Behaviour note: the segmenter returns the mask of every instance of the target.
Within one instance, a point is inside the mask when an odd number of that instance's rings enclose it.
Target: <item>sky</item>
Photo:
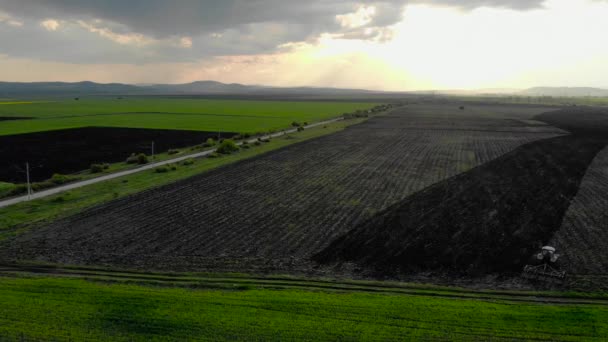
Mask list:
[[[315,86],[403,91],[438,89],[509,89],[539,86],[587,86],[608,88],[608,0],[391,0],[381,1],[317,0],[298,1],[274,0],[0,0],[0,81],[76,81],[115,82],[137,84],[162,83],[183,83],[201,80],[280,86]]]

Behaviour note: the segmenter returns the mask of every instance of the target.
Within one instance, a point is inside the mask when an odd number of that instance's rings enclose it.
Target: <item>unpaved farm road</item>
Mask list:
[[[194,288],[207,289],[233,289],[253,287],[271,289],[290,289],[324,291],[381,293],[396,295],[404,295],[490,301],[499,301],[515,303],[529,303],[567,305],[608,305],[608,298],[581,297],[555,294],[550,293],[546,294],[521,291],[491,290],[480,290],[457,288],[435,287],[404,283],[386,283],[362,281],[334,280],[301,278],[282,276],[253,276],[209,275],[170,273],[152,273],[104,269],[84,266],[79,267],[75,266],[65,267],[57,265],[0,264],[0,276],[36,276],[45,275],[51,277],[74,278],[94,281],[116,283],[133,283],[144,285]]]
[[[31,200],[39,199],[74,189],[109,180],[149,170],[165,165],[180,162],[187,159],[204,157],[213,153],[217,150],[214,149],[187,155],[163,161],[147,164],[138,168],[118,172],[90,179],[71,183],[65,185],[34,193],[30,196],[25,195],[0,201],[0,208],[6,207]],[[258,138],[264,139],[279,137],[291,133],[297,132],[297,128],[295,128],[263,136]],[[315,127],[343,120],[343,116],[334,119],[318,122],[305,126],[306,129]],[[257,138],[247,141],[250,143],[256,142]]]

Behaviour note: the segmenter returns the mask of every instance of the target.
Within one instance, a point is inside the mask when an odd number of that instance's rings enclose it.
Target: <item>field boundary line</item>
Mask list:
[[[216,148],[205,151],[186,155],[171,159],[147,164],[138,168],[121,171],[86,180],[75,182],[49,189],[34,193],[31,196],[25,195],[0,201],[0,208],[8,207],[20,203],[43,198],[62,193],[71,190],[98,183],[154,169],[158,167],[180,162],[188,159],[205,157],[216,152]],[[280,132],[264,135],[253,139],[245,140],[249,143],[253,143],[259,139],[267,139],[274,138],[297,132],[299,128],[291,128]],[[316,127],[344,120],[343,116],[337,118],[321,121],[304,126],[307,129]],[[238,146],[244,143],[239,141]]]
[[[350,281],[309,279],[304,278],[244,277],[232,277],[228,275],[208,276],[181,274],[165,274],[111,270],[101,270],[82,268],[73,269],[49,266],[35,266],[0,264],[0,276],[24,276],[45,275],[51,277],[82,279],[90,281],[95,281],[119,283],[133,283],[145,286],[164,286],[175,287],[228,289],[249,286],[267,289],[290,289],[372,293],[445,298],[470,300],[491,301],[500,301],[521,303],[568,305],[608,305],[608,299],[598,298],[584,298],[524,293],[510,293],[490,292],[460,289],[438,288],[427,288],[414,286],[387,284],[369,284]]]

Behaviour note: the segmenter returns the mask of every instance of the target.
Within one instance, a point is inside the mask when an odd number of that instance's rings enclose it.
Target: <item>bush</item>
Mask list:
[[[254,144],[255,146],[259,146],[263,144],[262,143],[261,141],[255,141]]]
[[[55,174],[51,177],[50,182],[56,185],[61,185],[69,182],[73,180],[72,177],[60,174]]]
[[[170,171],[175,171],[177,170],[177,166],[174,164],[167,164],[169,165],[165,165],[157,167],[154,171],[157,173],[166,173]]]
[[[208,138],[204,144],[203,142],[202,146],[205,148],[211,147],[216,145],[216,143],[214,139],[212,138]]]
[[[15,196],[27,193],[27,185],[25,184],[17,184],[8,192],[8,196]]]
[[[302,125],[298,122],[294,121],[291,125],[294,127],[299,127]]]
[[[144,164],[148,163],[148,158],[145,154],[141,153],[136,155],[134,152],[130,157],[127,158],[126,163],[129,164]]]
[[[239,146],[232,140],[228,139],[223,141],[217,149],[216,152],[222,154],[230,154],[239,150]]]
[[[168,154],[171,155],[177,154],[181,152],[180,151],[176,149],[170,149],[169,151],[168,149]]]
[[[105,170],[109,169],[110,165],[106,163],[97,163],[91,165],[90,168],[91,173],[100,173],[104,171]]]
[[[302,126],[301,126],[297,128],[298,133],[299,132],[304,131],[305,128]]]
[[[166,173],[170,171],[170,168],[167,166],[160,166],[154,169],[155,173]]]
[[[218,154],[220,153],[214,152],[210,154],[209,153],[208,158],[214,159],[215,158],[218,158],[222,155]]]
[[[195,163],[194,159],[187,159],[182,162],[182,165],[186,166],[193,165]]]
[[[32,182],[31,187],[33,191],[38,191],[50,188],[56,185],[57,184],[49,180],[46,180],[48,181],[33,183]]]
[[[304,122],[303,125],[303,126],[307,126],[308,124],[308,122]]]

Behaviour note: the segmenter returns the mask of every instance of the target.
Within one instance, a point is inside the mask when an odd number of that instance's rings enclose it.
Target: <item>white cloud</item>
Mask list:
[[[184,48],[191,48],[193,44],[192,39],[191,37],[183,37],[180,39],[180,43],[179,45]]]
[[[56,31],[60,26],[60,22],[56,20],[52,19],[48,19],[43,21],[39,24],[43,27],[48,31]]]
[[[23,22],[20,21],[13,18],[7,14],[3,12],[0,11],[0,24],[4,24],[15,27],[21,27],[23,26]]]
[[[373,6],[360,6],[356,12],[345,14],[340,15],[336,15],[336,21],[344,28],[356,28],[364,26],[372,22],[373,19],[376,14],[376,8]]]
[[[104,26],[97,26],[103,23],[100,20],[96,20],[91,23],[86,22],[82,20],[78,20],[77,23],[83,28],[102,37],[110,40],[116,43],[123,45],[145,46],[153,43],[155,40],[142,34],[136,33],[125,33],[123,34],[115,32],[109,28]]]
[[[120,25],[106,22],[96,19],[89,22],[81,20],[75,21],[79,26],[87,31],[98,35],[101,37],[121,45],[131,46],[139,48],[150,47],[157,47],[161,46],[170,47],[177,47],[187,49],[193,48],[193,42],[192,37],[186,36],[180,37],[174,36],[167,38],[159,39],[139,33],[133,32],[119,33]],[[110,27],[116,27],[116,30]]]

